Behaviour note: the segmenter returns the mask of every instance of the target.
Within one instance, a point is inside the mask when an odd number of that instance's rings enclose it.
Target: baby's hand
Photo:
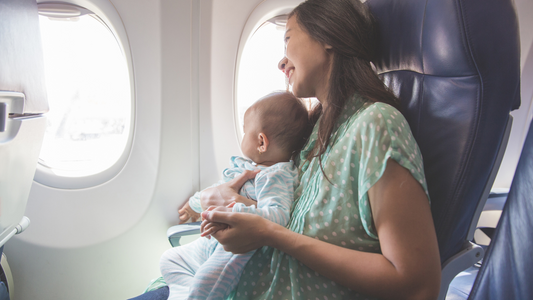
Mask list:
[[[211,222],[208,222],[204,220],[203,222],[206,222],[201,234],[201,237],[207,237],[209,240],[211,237],[211,235],[221,230],[228,228],[228,226],[227,224]]]
[[[179,216],[180,221],[179,224],[182,224],[186,222],[191,218],[191,222],[195,222],[199,219],[201,215],[193,210],[189,205],[188,201],[187,201],[182,208],[178,210]]]
[[[201,225],[201,237],[206,237],[209,239],[211,234],[213,234],[220,230],[228,228],[227,224],[211,222],[208,222],[204,220]],[[226,207],[217,207],[213,206],[209,207],[206,211],[215,211],[232,212],[232,208],[235,203],[233,202]]]

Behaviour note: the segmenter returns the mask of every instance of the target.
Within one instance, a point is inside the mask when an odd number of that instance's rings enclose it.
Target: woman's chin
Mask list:
[[[294,83],[290,86],[292,87],[292,92],[296,97],[301,98],[310,98],[315,97],[315,94],[313,89],[305,86],[306,85],[302,85]]]

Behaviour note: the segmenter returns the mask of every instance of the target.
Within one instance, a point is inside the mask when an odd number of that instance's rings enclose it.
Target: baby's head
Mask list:
[[[312,130],[312,125],[309,121],[308,112],[301,100],[295,97],[292,93],[284,92],[274,92],[256,101],[246,112],[244,118],[244,135],[241,147],[243,154],[258,164],[268,165],[272,165],[279,162],[288,161],[303,148]]]

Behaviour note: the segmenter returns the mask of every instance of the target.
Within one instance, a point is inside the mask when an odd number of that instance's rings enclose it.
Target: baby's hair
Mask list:
[[[274,144],[291,154],[291,158],[295,159],[307,141],[313,129],[313,125],[309,119],[309,114],[304,103],[290,92],[281,91],[274,92],[258,100],[253,106],[254,112],[256,113],[257,119],[260,123],[261,129]]]

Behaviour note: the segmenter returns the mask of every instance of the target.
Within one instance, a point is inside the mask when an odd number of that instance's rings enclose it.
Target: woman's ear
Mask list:
[[[269,141],[266,135],[262,132],[260,132],[258,136],[258,148],[257,148],[260,153],[263,153],[267,151],[268,150],[269,142]]]

